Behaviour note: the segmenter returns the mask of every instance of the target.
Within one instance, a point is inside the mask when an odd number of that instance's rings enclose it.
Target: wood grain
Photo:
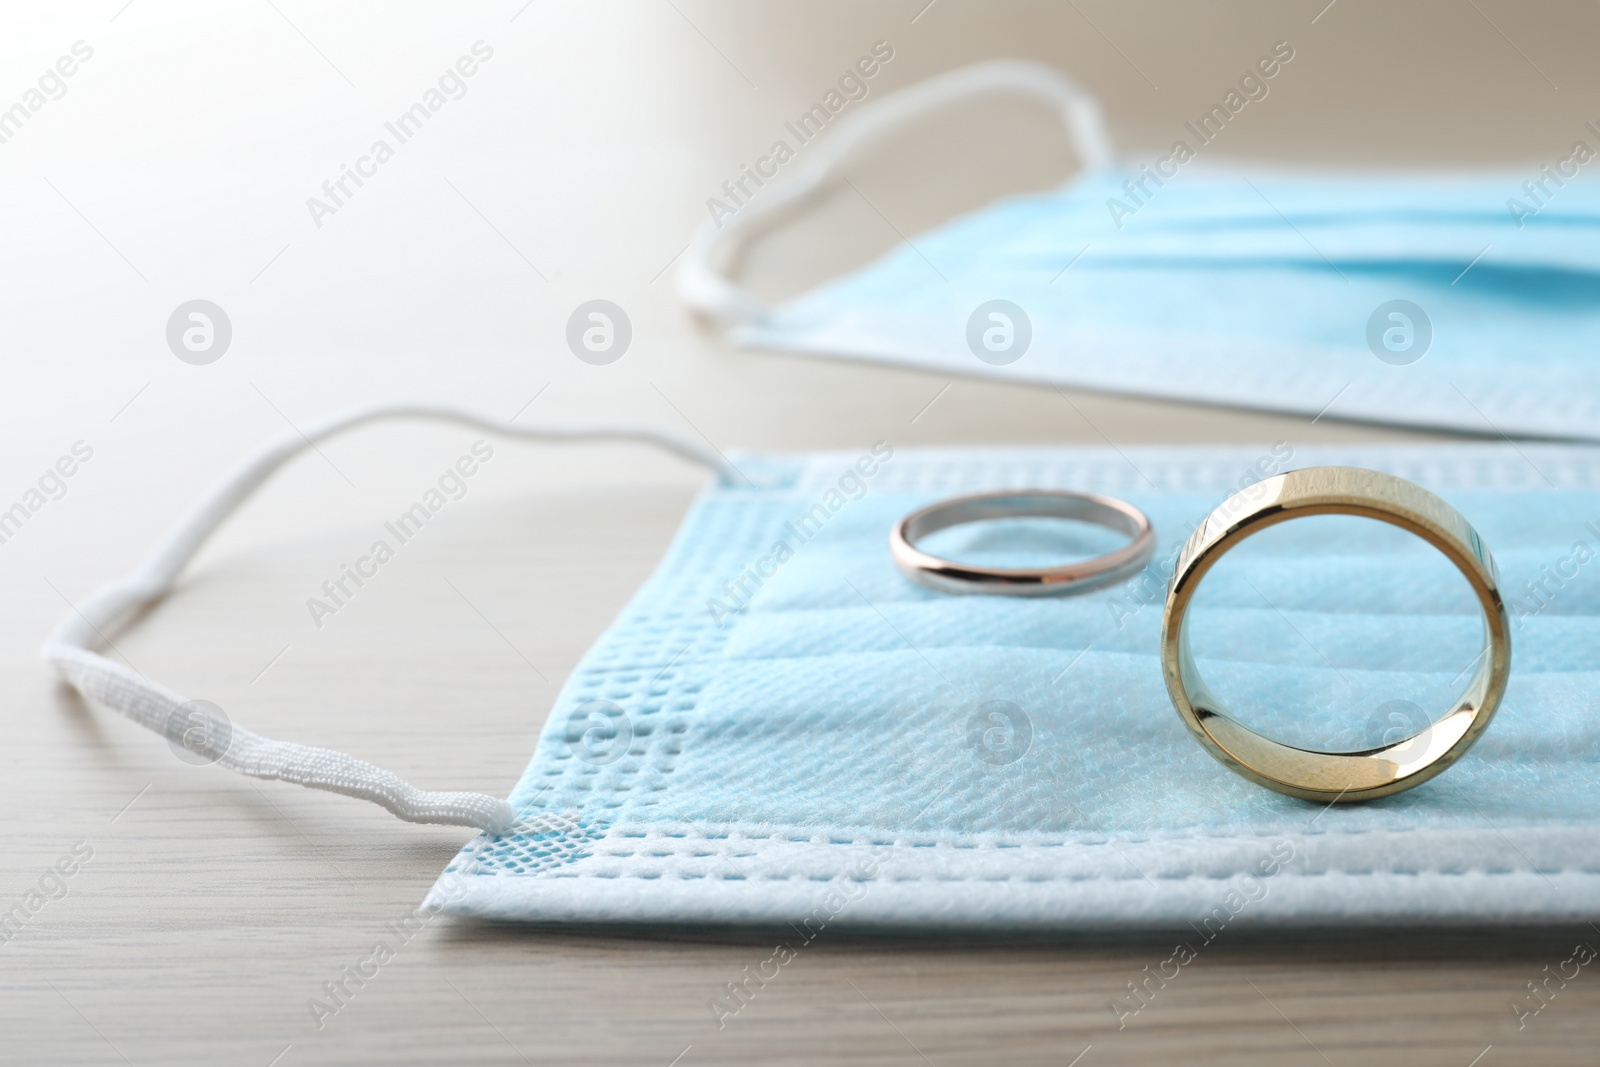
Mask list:
[[[130,567],[199,491],[256,442],[296,421],[377,397],[427,395],[507,416],[534,396],[525,419],[649,421],[732,448],[853,448],[882,436],[901,444],[1397,440],[1419,436],[1387,428],[1137,400],[732,350],[682,312],[661,269],[704,217],[703,200],[878,37],[898,48],[875,93],[977,58],[1018,53],[1058,63],[1103,94],[1119,145],[1158,147],[1274,38],[1292,36],[1302,55],[1226,151],[1286,162],[1490,162],[1511,166],[1558,158],[1599,90],[1591,8],[1548,4],[1534,21],[1483,0],[1517,45],[1459,4],[1331,7],[1236,2],[1165,10],[1037,3],[557,5],[379,9],[358,16],[281,4],[303,36],[263,5],[246,41],[217,48],[231,65],[272,54],[273,78],[234,87],[155,45],[229,30],[212,11],[115,2],[105,11],[0,16],[18,63],[88,34],[104,57],[7,152],[0,284],[9,338],[0,408],[0,499],[9,499],[77,437],[98,451],[68,492],[1,548],[1,910],[25,899],[80,842],[94,853],[0,950],[0,1062],[8,1064],[937,1064],[1501,1065],[1594,1062],[1600,976],[1583,971],[1519,1030],[1511,1004],[1595,929],[1228,931],[1121,1030],[1107,1002],[1172,950],[1165,937],[822,936],[720,1030],[706,1002],[772,949],[771,932],[727,929],[534,929],[428,921],[329,1018],[307,1005],[393,933],[467,834],[401,824],[372,806],[184,764],[160,740],[112,715],[89,710],[52,681],[33,651],[69,604]],[[526,762],[558,686],[659,559],[698,484],[698,473],[630,448],[502,449],[471,488],[320,629],[303,602],[472,439],[463,432],[390,428],[335,442],[287,470],[223,532],[168,601],[113,639],[129,663],[265,734],[349,750],[422,784],[506,793]],[[874,256],[954,211],[1059,179],[1073,164],[1049,115],[977,107],[869,154],[851,179],[875,206],[843,195],[752,251],[745,268],[758,293],[793,292]],[[352,208],[312,231],[298,205],[346,143],[430,77],[472,33],[494,38],[498,65]],[[280,99],[293,121],[240,147],[230,111],[183,142],[74,138],[76,116],[119,115],[142,137],[160,134],[163,67],[186,78],[182,101]],[[201,286],[236,313],[237,350],[211,368],[181,366],[160,343],[161,323]],[[580,366],[559,340],[571,307],[605,293],[628,305],[636,347],[613,367]],[[182,202],[226,250],[139,227],[142,217]],[[232,169],[213,185],[188,174],[195,159]],[[250,229],[250,219],[280,206],[294,221]],[[83,221],[150,275],[142,284]],[[79,204],[81,219],[37,179],[43,172]],[[305,172],[273,170],[283,150],[302,154]],[[1517,52],[1555,74],[1557,95]]]

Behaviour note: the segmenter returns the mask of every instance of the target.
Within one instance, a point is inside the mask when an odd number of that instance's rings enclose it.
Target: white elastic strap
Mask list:
[[[725,481],[741,480],[736,470],[715,451],[665,432],[621,426],[552,427],[520,426],[443,406],[418,403],[374,406],[336,415],[268,442],[238,465],[188,512],[138,571],[95,592],[59,623],[40,652],[60,676],[92,703],[111,709],[181,745],[203,733],[218,765],[258,778],[280,780],[368,800],[411,822],[474,826],[495,834],[508,829],[516,817],[507,801],[484,793],[419,790],[392,773],[339,751],[267,739],[235,725],[218,724],[219,730],[196,729],[195,706],[180,695],[99,654],[96,649],[116,627],[166,595],[187,563],[226,517],[287,460],[321,441],[360,423],[387,418],[424,418],[460,423],[495,433],[538,440],[566,441],[598,439],[646,441],[718,472]]]
[[[1085,169],[1095,170],[1110,166],[1114,155],[1098,100],[1056,69],[1031,61],[997,60],[971,65],[930,79],[871,103],[839,119],[789,181],[751,201],[719,226],[714,220],[701,225],[683,258],[676,277],[679,296],[686,304],[723,325],[755,320],[767,311],[764,305],[736,285],[714,265],[721,248],[731,248],[768,229],[829,186],[839,166],[854,155],[861,145],[934,111],[962,102],[990,95],[1018,95],[1042,100],[1058,110],[1074,151]]]

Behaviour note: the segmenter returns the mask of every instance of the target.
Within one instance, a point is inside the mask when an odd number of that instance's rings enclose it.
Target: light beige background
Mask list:
[[[1593,930],[1229,936],[1120,1033],[1105,1002],[1169,949],[1163,939],[824,938],[721,1032],[705,1001],[771,950],[765,934],[744,931],[518,930],[436,921],[319,1032],[305,1003],[411,909],[466,833],[402,825],[374,807],[182,764],[161,741],[55,687],[33,652],[68,603],[131,567],[201,489],[262,438],[351,403],[422,395],[468,405],[528,421],[643,420],[730,447],[797,449],[963,442],[1098,443],[1398,439],[1400,431],[1056,391],[729,350],[677,305],[669,269],[719,187],[880,38],[896,49],[873,95],[978,58],[1018,55],[1054,62],[1103,98],[1116,146],[1133,159],[1158,151],[1278,39],[1298,56],[1213,151],[1262,162],[1376,166],[1497,165],[1532,175],[1600,118],[1594,5],[1310,3],[671,3],[411,5],[112,1],[0,15],[0,104],[9,104],[78,39],[96,55],[0,154],[1,507],[80,439],[95,456],[0,552],[0,680],[5,731],[0,907],[15,903],[77,841],[95,857],[0,953],[0,1062],[89,1064],[780,1063],[1567,1063],[1592,1058],[1598,979],[1585,975],[1519,1033],[1509,1002]],[[206,551],[179,593],[115,642],[141,670],[267,734],[353,751],[424,785],[507,792],[566,673],[657,561],[701,475],[639,448],[502,446],[469,491],[335,618],[314,629],[303,603],[477,435],[393,425],[333,442],[274,481]],[[752,251],[744,275],[761,294],[795,293],[995,194],[1053,184],[1076,166],[1048,115],[1025,107],[967,108],[878,147],[850,176],[893,225],[851,195],[838,195]],[[480,38],[495,57],[347,206],[315,228],[304,202]],[[200,296],[222,304],[236,329],[232,349],[211,367],[185,366],[164,347],[163,324],[176,304]],[[561,341],[571,308],[597,296],[626,307],[636,329],[632,349],[612,367],[582,365]]]

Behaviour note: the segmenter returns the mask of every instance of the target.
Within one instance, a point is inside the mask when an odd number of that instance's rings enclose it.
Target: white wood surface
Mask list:
[[[187,503],[248,448],[286,425],[368,399],[430,396],[536,420],[636,419],[703,436],[722,448],[849,448],[885,436],[899,443],[1394,440],[1395,430],[1037,389],[729,350],[681,311],[664,274],[719,186],[879,38],[897,48],[874,93],[980,57],[1019,54],[1055,61],[1105,98],[1114,137],[1131,155],[1158,149],[1276,39],[1293,39],[1300,55],[1226,151],[1281,162],[1500,164],[1533,175],[1581,135],[1600,84],[1590,53],[1600,14],[1582,5],[1361,3],[1163,5],[912,3],[475,4],[444,11],[291,3],[227,6],[112,0],[61,11],[0,13],[0,104],[7,104],[78,38],[97,54],[0,154],[1,507],[80,439],[95,458],[0,551],[0,714],[4,725],[0,910],[22,901],[79,841],[94,854],[0,951],[0,1063],[87,1064],[956,1063],[1531,1064],[1593,1062],[1600,979],[1584,971],[1519,1032],[1510,1003],[1594,929],[1255,935],[1221,941],[1120,1033],[1106,1001],[1171,949],[1159,939],[821,938],[720,1032],[705,1002],[772,947],[760,930],[534,930],[432,921],[319,1029],[307,1003],[408,915],[466,833],[400,824],[375,807],[179,762],[163,742],[55,686],[33,652],[67,604],[132,566]],[[501,446],[469,490],[319,630],[303,603],[478,435],[391,426],[336,441],[286,471],[208,548],[177,594],[114,641],[137,668],[265,733],[349,750],[422,784],[507,792],[564,677],[658,560],[701,476],[637,448]],[[883,148],[852,175],[874,206],[842,195],[752,252],[745,273],[761,293],[795,292],[999,192],[1050,184],[1074,165],[1045,115],[973,107]],[[466,94],[320,230],[302,202],[476,39],[496,48]],[[609,368],[579,364],[561,342],[570,309],[598,295],[626,306],[637,330],[629,355]],[[220,302],[234,319],[234,348],[209,368],[178,363],[161,340],[171,308],[198,295]]]

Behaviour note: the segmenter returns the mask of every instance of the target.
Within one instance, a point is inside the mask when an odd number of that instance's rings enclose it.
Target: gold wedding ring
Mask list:
[[[1493,558],[1476,531],[1455,509],[1427,490],[1401,478],[1377,471],[1346,467],[1318,467],[1276,475],[1229,497],[1195,530],[1181,552],[1168,589],[1161,639],[1162,668],[1172,701],[1184,723],[1211,754],[1240,775],[1276,791],[1309,800],[1328,802],[1372,799],[1404,791],[1441,773],[1461,757],[1486,729],[1504,694],[1511,664],[1509,622]],[[1193,660],[1184,616],[1204,576],[1228,550],[1261,529],[1296,518],[1330,514],[1359,516],[1389,523],[1420,537],[1444,554],[1470,582],[1484,616],[1484,647],[1471,680],[1448,714],[1412,737],[1379,748],[1356,752],[1323,752],[1296,748],[1273,741],[1233,720],[1207,688]]]

